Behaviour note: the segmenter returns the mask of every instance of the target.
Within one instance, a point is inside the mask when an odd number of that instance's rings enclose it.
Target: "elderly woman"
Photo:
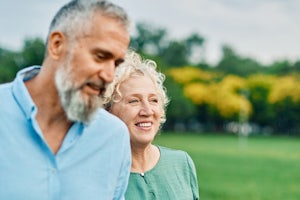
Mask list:
[[[152,143],[161,126],[165,121],[165,110],[168,100],[163,83],[165,76],[156,70],[156,62],[149,60],[144,60],[136,53],[130,51],[125,58],[125,62],[116,69],[115,76],[113,83],[108,86],[105,96],[104,101],[105,108],[125,122],[129,129],[132,154],[132,161],[130,178],[126,194],[126,199],[131,200],[137,200],[160,199],[165,200],[169,199],[176,200],[188,200],[199,199],[198,188],[196,173],[193,161],[187,153],[183,151],[170,149],[165,147],[154,145]]]

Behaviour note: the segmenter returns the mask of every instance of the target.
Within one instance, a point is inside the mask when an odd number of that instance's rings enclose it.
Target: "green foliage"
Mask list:
[[[295,72],[300,72],[300,60],[299,60],[295,62],[292,68],[292,71]]]
[[[197,172],[200,194],[200,199],[219,200],[238,200],[242,199],[251,200],[266,200],[283,199],[296,200],[300,199],[300,176],[298,172],[300,165],[300,142],[299,138],[272,137],[258,137],[240,138],[236,136],[228,136],[221,134],[214,135],[192,134],[184,133],[180,134],[168,133],[162,133],[156,137],[154,143],[176,149],[186,150],[192,158],[195,164]]]
[[[240,56],[229,46],[224,45],[222,49],[223,55],[216,67],[216,70],[220,70],[226,74],[233,74],[241,76],[245,76],[263,71],[264,71],[264,68],[256,61],[250,58],[244,58]]]
[[[270,93],[271,90],[273,85],[276,80],[275,76],[268,76],[260,74],[254,74],[256,75],[249,76],[247,79],[247,87],[249,91],[249,95],[248,96],[250,102],[251,102],[253,110],[253,114],[249,117],[249,120],[254,123],[256,123],[263,127],[266,126],[270,125],[270,121],[273,121],[276,114],[274,111],[274,106],[269,103],[268,100]]]
[[[41,38],[33,38],[31,39],[27,39],[24,41],[23,48],[20,52],[14,52],[0,48],[0,83],[8,82],[13,80],[17,72],[21,69],[28,66],[35,65],[40,65],[42,62],[44,55],[45,50],[45,46]]]
[[[147,23],[138,23],[136,26],[136,33],[131,39],[130,47],[134,49],[140,53],[159,57],[167,66],[182,66],[188,63],[192,60],[197,63],[197,57],[202,63],[204,55],[202,55],[204,51],[203,46],[205,39],[197,33],[193,33],[189,36],[183,40],[179,40],[169,39],[167,36],[167,30],[165,29],[156,27]]]
[[[185,41],[187,49],[189,54],[192,54],[193,52],[193,48],[200,47],[204,44],[205,40],[204,38],[196,33],[192,33],[191,35],[187,37]]]
[[[163,52],[161,56],[165,63],[166,63],[170,66],[182,66],[187,63],[186,50],[184,43],[183,43],[179,41],[174,41],[170,42],[166,49]]]
[[[292,70],[292,64],[287,60],[283,60],[279,61],[275,61],[275,62],[271,64],[267,70],[268,74],[272,74],[283,75],[289,74]]]
[[[214,124],[214,130],[225,127],[227,123],[231,121],[240,122],[249,122],[259,126],[262,130],[268,127],[275,131],[286,132],[286,134],[299,134],[300,128],[298,124],[300,117],[299,111],[300,103],[300,90],[298,86],[300,74],[293,74],[284,76],[270,75],[265,75],[261,73],[245,77],[227,74],[222,77],[217,73],[189,66],[179,68],[177,67],[167,70],[167,75],[171,76],[176,82],[182,85],[185,96],[195,104],[197,111],[193,117],[197,118],[199,122],[204,123],[204,126],[210,126]]]
[[[33,65],[41,65],[44,57],[45,51],[45,45],[42,39],[40,38],[35,38],[29,39],[29,38],[24,41],[24,43],[23,48],[21,54],[22,59],[20,63],[20,67],[24,68],[25,67]]]
[[[3,83],[11,81],[15,76],[15,75],[19,69],[16,61],[17,55],[17,54],[7,50],[3,49],[0,48],[0,83]]]
[[[148,23],[137,23],[136,28],[136,35],[131,37],[130,47],[141,53],[159,55],[161,54],[164,48],[164,41],[166,37],[167,33],[166,29],[155,27],[152,25]]]
[[[172,80],[171,78],[167,78],[165,82],[165,86],[167,89],[167,94],[170,98],[171,101],[167,109],[167,121],[164,127],[168,129],[173,129],[173,125],[178,122],[184,122],[188,120],[190,118],[195,115],[196,109],[195,105],[187,98],[183,95],[183,91],[180,85]]]
[[[270,121],[270,122],[277,132],[286,132],[286,134],[292,134],[296,132],[299,132],[300,128],[299,122],[300,120],[300,102],[295,102],[290,98],[292,97],[287,97],[280,101],[274,104],[274,112],[276,113],[275,118],[274,120]]]

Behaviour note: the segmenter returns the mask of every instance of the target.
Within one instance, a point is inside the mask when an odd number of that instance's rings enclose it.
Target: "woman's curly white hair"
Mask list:
[[[112,104],[121,100],[122,95],[119,89],[121,84],[128,79],[133,76],[145,76],[150,78],[153,82],[156,88],[159,100],[159,104],[160,104],[163,111],[161,118],[161,125],[166,121],[166,116],[165,111],[168,104],[169,100],[166,93],[166,88],[162,85],[165,79],[165,75],[157,70],[157,66],[155,61],[148,59],[143,59],[140,55],[133,51],[129,50],[125,57],[125,61],[116,68],[115,74],[113,82],[108,85],[105,92],[103,102],[104,108],[109,111],[110,111]]]

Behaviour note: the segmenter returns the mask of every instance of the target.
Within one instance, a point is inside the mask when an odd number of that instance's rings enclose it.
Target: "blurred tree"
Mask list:
[[[136,27],[136,31],[135,35],[131,37],[130,47],[136,50],[137,52],[145,54],[156,55],[161,55],[164,50],[166,44],[167,36],[167,30],[162,28],[159,28],[154,26],[149,23],[137,23]]]
[[[242,111],[248,115],[250,115],[252,111],[251,105],[249,101],[242,95],[241,96],[241,91],[245,89],[245,80],[237,76],[229,75],[224,77],[220,80],[218,74],[202,70],[198,68],[186,66],[182,68],[173,68],[168,71],[168,75],[169,75],[178,83],[182,84],[183,86],[184,95],[192,101],[196,106],[206,105],[211,108],[207,110],[208,112],[212,111],[212,116],[217,116],[216,113],[226,119],[238,120],[240,112]]]
[[[249,120],[263,127],[268,126],[270,121],[274,120],[275,113],[274,110],[273,105],[269,103],[268,98],[270,94],[270,92],[276,80],[275,76],[266,75],[262,74],[254,74],[247,78],[246,83],[247,87],[249,91],[249,97],[248,95],[249,100],[251,103],[253,108],[253,112],[252,116],[250,116]]]
[[[294,72],[298,72],[299,74],[300,70],[300,60],[297,60],[294,64],[292,68],[293,73]]]
[[[176,82],[184,85],[188,84],[192,82],[210,82],[218,79],[220,75],[216,73],[200,69],[201,68],[198,68],[190,66],[183,66],[185,67],[176,68],[172,68],[167,71],[167,75],[170,75]]]
[[[193,33],[185,39],[186,50],[186,55],[189,62],[189,63],[194,64],[205,63],[205,52],[204,45],[205,39],[197,33]]]
[[[136,31],[135,35],[131,37],[130,47],[134,49],[138,52],[142,54],[153,56],[157,56],[168,66],[182,66],[192,62],[197,64],[204,61],[204,49],[203,44],[205,40],[203,37],[196,33],[193,33],[183,40],[179,40],[175,39],[171,40],[167,37],[167,30],[165,29],[156,27],[148,23],[137,23],[136,27]]]
[[[245,76],[256,73],[261,72],[263,69],[261,65],[256,61],[250,58],[243,58],[237,54],[235,52],[230,46],[226,45],[225,44],[222,48],[222,57],[218,64],[217,63],[216,69],[221,71],[226,74],[233,74],[245,77]]]
[[[192,118],[196,113],[196,108],[194,104],[187,98],[183,95],[183,93],[182,86],[175,82],[174,81],[170,76],[169,78],[167,78],[165,82],[165,86],[167,89],[167,93],[171,100],[168,107],[167,112],[167,121],[164,127],[167,129],[174,129],[176,125],[176,124],[180,123],[184,124],[186,123],[188,119]]]
[[[45,50],[45,46],[41,38],[30,38],[24,40],[23,48],[21,52],[14,52],[7,50],[1,49],[0,47],[0,81],[1,83],[5,82],[12,81],[18,71],[23,68],[29,66],[34,65],[38,65],[42,64],[42,62],[44,55]]]
[[[171,66],[175,66],[180,67],[184,65],[188,62],[186,54],[187,50],[185,45],[183,42],[177,41],[171,41],[162,53],[161,58],[167,65]]]
[[[270,104],[274,106],[274,112],[276,113],[275,120],[268,121],[275,127],[278,132],[289,132],[294,133],[300,130],[295,131],[294,129],[299,126],[300,116],[299,112],[300,110],[300,89],[299,85],[300,75],[296,74],[297,75],[292,75],[282,76],[278,77],[275,83],[274,83],[268,99]]]
[[[22,68],[29,66],[36,65],[41,65],[44,57],[45,51],[45,45],[42,39],[40,38],[26,38],[24,42],[22,51],[21,52],[21,59],[17,62],[19,62],[19,66]]]
[[[267,73],[269,74],[284,75],[289,74],[292,70],[293,68],[291,63],[289,62],[291,61],[285,60],[279,60],[281,61],[276,61],[269,66],[267,68]]]
[[[8,50],[7,50],[0,48],[0,83],[2,83],[12,81],[15,76],[15,75],[19,69],[19,68],[16,61],[17,54]]]
[[[300,132],[299,120],[300,122],[300,114],[299,116],[300,110],[300,101],[298,102],[294,102],[291,97],[288,96],[278,102],[274,103],[274,110],[276,114],[274,120],[269,121],[270,125],[274,128],[275,132],[275,133],[284,134],[282,133],[289,134],[293,134],[300,135],[299,130]]]

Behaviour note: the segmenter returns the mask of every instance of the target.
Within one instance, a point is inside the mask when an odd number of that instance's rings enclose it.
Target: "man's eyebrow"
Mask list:
[[[95,51],[94,52],[97,54],[101,53],[102,54],[106,56],[107,57],[113,57],[113,54],[109,51],[103,49],[97,48],[93,50]]]
[[[96,54],[103,54],[103,56],[105,56],[107,58],[115,58],[114,54],[109,51],[108,51],[104,49],[97,48],[93,50],[95,53]],[[123,58],[119,58],[115,60],[115,66],[117,66],[124,62],[126,60]]]

